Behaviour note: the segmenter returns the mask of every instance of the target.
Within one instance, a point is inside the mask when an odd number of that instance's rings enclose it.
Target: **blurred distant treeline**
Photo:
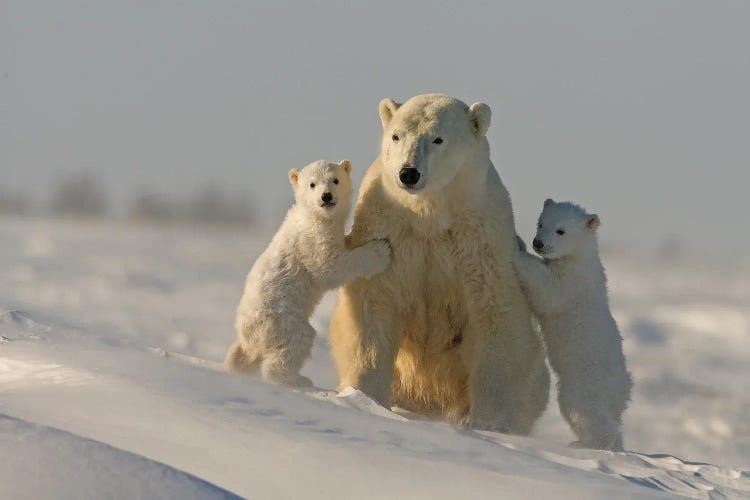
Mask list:
[[[148,189],[137,190],[126,202],[124,207],[115,207],[103,182],[93,174],[86,172],[77,172],[61,178],[46,199],[33,199],[28,193],[16,190],[5,189],[0,185],[0,215],[44,215],[89,218],[115,217],[144,222],[168,223],[233,224],[250,225],[256,222],[255,213],[247,195],[231,194],[215,185],[210,185],[181,196],[171,196]]]

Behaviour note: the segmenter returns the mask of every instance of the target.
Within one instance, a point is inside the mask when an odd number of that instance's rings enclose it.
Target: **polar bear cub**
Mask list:
[[[350,162],[330,163],[321,160],[288,172],[295,196],[295,203],[289,211],[282,225],[267,248],[256,261],[247,277],[244,292],[237,310],[235,324],[237,339],[226,356],[225,365],[229,371],[248,373],[259,371],[265,381],[279,385],[306,386],[313,385],[309,379],[299,374],[303,364],[310,355],[316,333],[308,320],[325,292],[360,277],[368,277],[383,271],[390,264],[390,247],[386,241],[372,241],[350,251],[345,247],[345,224],[351,208],[352,191]]]
[[[622,450],[623,445],[621,432],[622,416],[630,398],[632,379],[626,368],[622,347],[622,340],[609,308],[605,272],[599,257],[596,232],[600,224],[598,216],[586,213],[580,206],[567,202],[556,202],[547,198],[538,221],[538,230],[532,246],[543,260],[526,253],[523,244],[515,256],[514,261],[519,278],[541,327],[551,366],[558,376],[558,399],[560,411],[579,439],[572,445],[599,449]]]

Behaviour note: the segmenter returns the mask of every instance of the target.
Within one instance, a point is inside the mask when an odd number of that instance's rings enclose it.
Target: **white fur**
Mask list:
[[[352,385],[387,407],[393,404],[423,414],[444,417],[459,425],[527,435],[548,402],[549,377],[541,338],[532,330],[530,309],[513,268],[515,225],[510,197],[490,159],[486,134],[491,118],[490,107],[479,102],[470,106],[457,99],[439,93],[416,96],[401,104],[385,98],[378,107],[383,129],[380,155],[371,165],[361,185],[349,242],[356,246],[374,239],[389,239],[394,256],[388,270],[370,279],[355,281],[341,288],[331,324],[331,344],[339,375],[340,389]],[[404,179],[405,168],[413,177]]]
[[[358,277],[368,277],[383,271],[390,262],[390,249],[386,241],[372,241],[352,250],[346,249],[344,228],[351,206],[351,166],[349,162],[329,163],[321,160],[308,165],[300,171],[293,170],[288,173],[294,189],[296,202],[268,247],[256,261],[247,277],[244,293],[238,307],[235,324],[237,339],[228,352],[225,364],[230,371],[249,373],[259,370],[264,380],[270,383],[288,385],[311,385],[311,380],[298,374],[305,360],[309,358],[316,332],[307,321],[324,293]],[[323,193],[331,193],[331,205],[325,205]]]
[[[535,250],[544,257],[544,261],[521,250],[516,253],[515,264],[519,277],[541,326],[551,366],[558,376],[558,400],[561,412],[579,439],[574,445],[592,448],[621,450],[623,445],[621,431],[622,415],[630,398],[632,379],[626,368],[622,347],[622,340],[609,308],[605,272],[599,257],[596,233],[600,221],[597,216],[588,214],[579,206],[566,202],[558,203],[547,199],[539,219]]]

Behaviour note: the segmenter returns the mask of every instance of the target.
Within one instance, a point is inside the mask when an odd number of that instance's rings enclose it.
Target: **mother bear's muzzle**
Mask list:
[[[409,165],[404,165],[399,172],[399,180],[404,186],[411,187],[415,186],[419,181],[421,176],[420,172],[416,168]]]

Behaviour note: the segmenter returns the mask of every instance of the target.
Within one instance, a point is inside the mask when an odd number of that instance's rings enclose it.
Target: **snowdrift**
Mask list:
[[[750,494],[750,431],[746,418],[750,404],[744,381],[750,379],[750,286],[742,264],[725,270],[613,256],[607,257],[616,316],[623,331],[627,356],[636,380],[635,398],[626,416],[625,443],[630,452],[617,453],[567,448],[573,437],[558,414],[553,393],[548,410],[532,438],[456,429],[442,422],[430,422],[403,411],[384,409],[354,388],[335,394],[335,373],[328,353],[327,324],[333,298],[327,296],[312,322],[320,333],[312,359],[303,371],[320,389],[296,392],[221,372],[217,366],[233,337],[232,320],[246,270],[266,241],[225,231],[196,232],[186,228],[111,227],[103,224],[0,219],[0,316],[0,498],[308,498],[467,498],[536,496],[540,498],[747,498]]]

